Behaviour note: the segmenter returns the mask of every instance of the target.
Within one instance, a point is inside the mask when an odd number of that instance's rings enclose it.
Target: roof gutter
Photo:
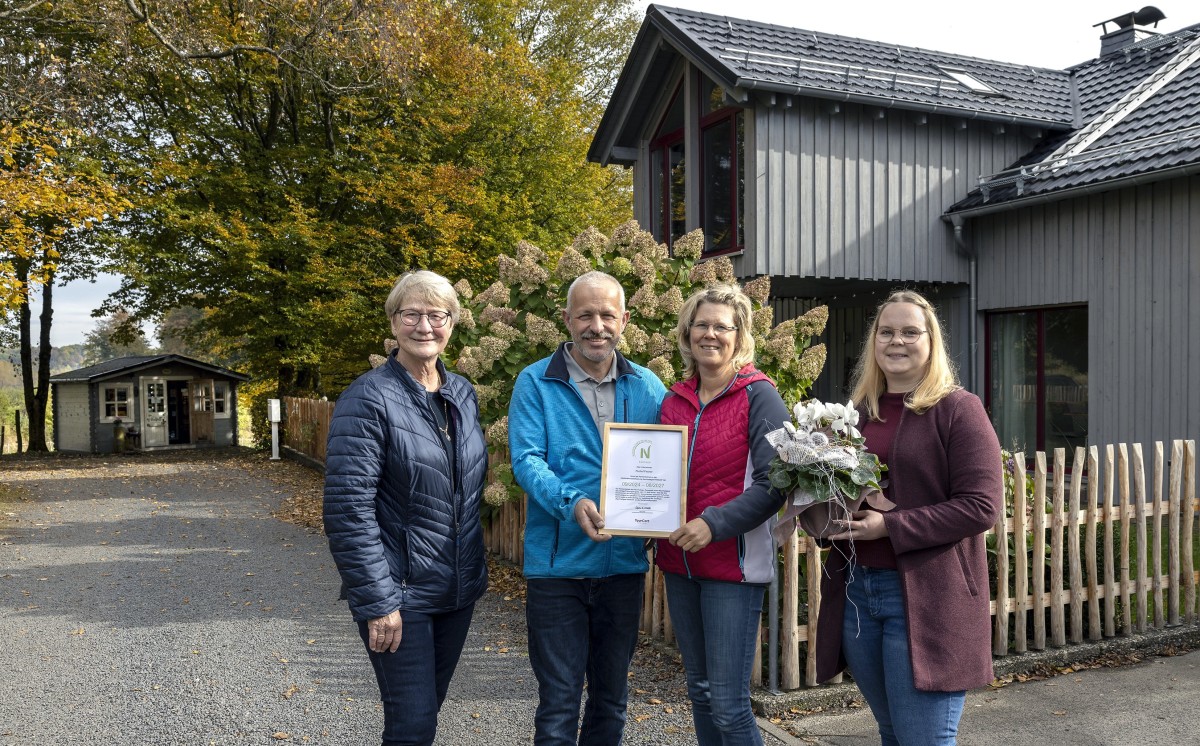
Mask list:
[[[1073,128],[1071,122],[1049,119],[993,114],[972,109],[915,102],[889,96],[876,96],[837,91],[811,86],[787,86],[754,78],[738,78],[735,84],[738,88],[749,90],[760,90],[789,95],[803,96],[875,106],[938,114],[966,119],[977,119],[1006,124],[1065,130]]]
[[[1070,198],[1100,193],[1122,188],[1188,176],[1200,173],[1200,162],[1188,164],[1105,181],[1072,187],[955,211],[950,211],[942,215],[942,219],[953,224],[956,218],[969,219]]]

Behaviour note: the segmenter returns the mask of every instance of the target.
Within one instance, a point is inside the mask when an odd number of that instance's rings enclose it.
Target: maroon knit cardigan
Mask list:
[[[923,691],[960,691],[985,685],[993,681],[989,588],[984,532],[994,525],[1004,506],[999,441],[978,397],[958,389],[920,416],[905,408],[887,460],[890,497],[898,507],[884,515],[902,581],[915,687]],[[847,575],[846,544],[840,541],[826,561],[818,623],[817,678],[826,681],[847,667],[841,649]]]

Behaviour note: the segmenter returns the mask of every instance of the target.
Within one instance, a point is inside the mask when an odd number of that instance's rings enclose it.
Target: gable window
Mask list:
[[[656,240],[671,247],[676,239],[686,233],[685,193],[686,162],[684,148],[684,98],[681,88],[676,90],[671,103],[651,143],[650,166],[651,231]]]
[[[1088,411],[1087,350],[1088,344],[1087,307],[1065,307],[1027,310],[989,314],[987,326],[988,407],[1002,447],[1025,451],[1028,456],[1036,450],[1052,453],[1055,448],[1066,448],[1070,454],[1076,446],[1085,446],[1087,442]]]
[[[701,225],[706,239],[705,253],[722,253],[739,250],[744,246],[743,206],[744,202],[744,114],[742,109],[725,105],[725,90],[705,78],[701,85],[701,114],[700,121],[701,143]]]
[[[119,419],[126,421],[130,420],[131,416],[133,396],[131,384],[105,384],[100,387],[101,415],[101,421],[110,422]]]

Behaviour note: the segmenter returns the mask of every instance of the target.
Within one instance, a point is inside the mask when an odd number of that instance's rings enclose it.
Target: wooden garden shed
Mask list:
[[[237,385],[248,380],[248,376],[226,368],[176,354],[119,357],[51,377],[54,422],[53,439],[55,450],[69,452],[109,453],[116,447],[118,427],[124,431],[127,446],[144,450],[238,444],[238,426]]]
[[[823,399],[843,399],[872,309],[893,289],[907,286],[924,292],[939,306],[963,383],[984,398],[1003,445],[1030,452],[1095,443],[1193,438],[1200,429],[1200,340],[1200,106],[1200,24],[1161,34],[1155,27],[1164,15],[1152,6],[1109,19],[1079,18],[1079,24],[1098,27],[1097,56],[1065,70],[1038,68],[651,4],[590,148],[589,159],[633,168],[635,218],[667,245],[696,227],[706,234],[705,256],[729,256],[741,278],[771,275],[775,320],[789,319],[820,303],[829,306],[826,368],[812,392]]]

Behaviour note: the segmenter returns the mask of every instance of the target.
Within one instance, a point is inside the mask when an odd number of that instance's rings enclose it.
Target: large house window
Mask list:
[[[988,402],[992,420],[1002,446],[1031,453],[1036,449],[1050,453],[1057,448],[1068,448],[1068,461],[1075,446],[1086,446],[1088,397],[1087,366],[1088,343],[1086,306],[1027,310],[989,314],[987,327],[988,383]]]
[[[651,145],[650,189],[651,193],[651,231],[657,240],[670,246],[686,232],[685,197],[686,163],[684,149],[684,98],[681,87],[675,93],[671,104],[659,125]]]
[[[741,109],[725,106],[724,90],[705,78],[701,90],[701,173],[702,189],[701,210],[702,226],[706,240],[705,253],[720,253],[738,250],[744,246],[743,206],[744,202],[744,114]]]
[[[699,134],[698,150],[701,192],[698,198],[700,225],[705,236],[705,254],[717,254],[740,250],[744,245],[744,170],[743,161],[745,130],[743,109],[726,106],[724,90],[705,78],[700,85],[698,110],[690,114]],[[657,240],[670,246],[687,231],[685,196],[687,165],[685,151],[685,119],[689,116],[684,103],[685,97],[681,86],[674,93],[671,103],[651,139],[650,158],[650,181],[651,231]]]
[[[131,417],[133,394],[131,384],[105,384],[100,389],[102,421],[111,422],[117,419],[128,421]]]

